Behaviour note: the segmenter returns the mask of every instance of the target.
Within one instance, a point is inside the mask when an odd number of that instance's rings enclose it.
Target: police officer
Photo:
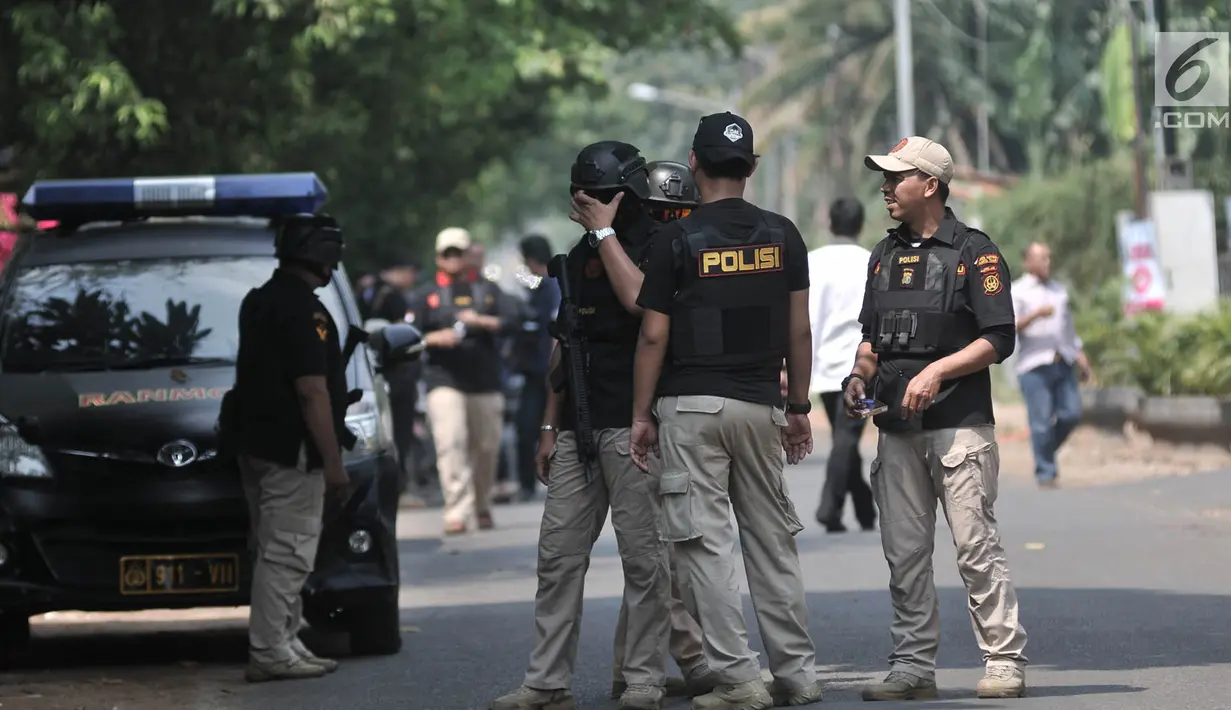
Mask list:
[[[722,682],[712,693],[694,699],[693,708],[760,710],[775,705],[804,705],[821,701],[821,688],[815,674],[815,651],[807,629],[807,609],[794,535],[803,529],[784,485],[782,453],[794,464],[811,451],[808,389],[811,365],[807,248],[789,219],[760,209],[742,199],[747,181],[756,167],[752,128],[739,116],[727,112],[704,117],[697,128],[689,161],[700,191],[701,205],[688,216],[667,226],[655,240],[638,303],[645,308],[636,357],[633,450],[638,465],[648,470],[647,453],[656,446],[660,425],[662,533],[674,548],[704,634],[705,655]],[[763,684],[757,654],[749,649],[740,593],[734,584],[736,531],[729,521],[728,497],[737,519],[752,599],[775,680],[769,689]],[[784,357],[788,364],[788,412],[781,410],[779,374]]]
[[[572,218],[588,230],[568,255],[566,269],[589,350],[588,383],[568,382],[567,386],[588,386],[591,409],[589,413],[599,457],[593,480],[586,481],[586,464],[581,457],[573,400],[563,391],[550,392],[539,447],[540,478],[548,488],[539,541],[538,586],[535,608],[536,640],[522,687],[494,701],[490,710],[561,710],[574,707],[571,689],[586,573],[592,549],[610,509],[623,566],[628,640],[622,664],[626,686],[620,698],[619,707],[656,710],[662,706],[670,625],[668,608],[670,577],[666,549],[657,532],[652,480],[633,465],[629,456],[632,363],[640,320],[634,303],[641,278],[640,266],[655,227],[640,202],[650,196],[646,163],[636,147],[623,142],[603,141],[583,148],[571,169]],[[561,360],[559,346],[553,352],[553,368]]]
[[[891,671],[883,681],[863,689],[864,700],[936,698],[935,661],[941,631],[932,560],[937,500],[941,502],[957,551],[958,568],[968,592],[970,614],[987,671],[976,692],[982,698],[1019,697],[1024,691],[1026,633],[1018,619],[1018,604],[994,517],[999,459],[995,437],[989,366],[1007,359],[1015,347],[1015,323],[1008,270],[996,245],[985,234],[962,223],[946,205],[954,169],[950,153],[938,143],[918,136],[903,139],[888,155],[867,156],[864,164],[884,174],[882,190],[890,217],[901,223],[871,251],[861,323],[864,335],[853,370],[842,384],[846,406],[854,417],[868,411],[864,400],[889,408],[873,419],[881,433],[870,479],[881,517],[881,538],[889,569],[893,607]]]
[[[342,463],[341,445],[354,446],[354,437],[343,423],[348,402],[343,360],[336,324],[313,291],[327,285],[342,256],[343,239],[336,221],[326,215],[299,215],[284,219],[275,239],[279,266],[267,282],[244,297],[239,314],[239,346],[236,369],[233,432],[255,540],[249,628],[250,655],[245,677],[250,682],[318,677],[337,668],[336,662],[316,657],[296,637],[301,623],[301,590],[314,565],[321,529],[326,487],[346,495],[350,483]]]
[[[423,374],[426,393],[426,405],[437,455],[437,467],[444,496],[444,531],[446,535],[464,534],[473,518],[483,530],[495,527],[490,510],[492,487],[500,448],[504,413],[504,396],[502,390],[502,363],[498,337],[520,327],[519,315],[509,309],[509,300],[493,281],[470,277],[467,255],[473,243],[466,229],[451,227],[441,231],[436,238],[437,271],[434,281],[415,292],[411,299],[414,322],[424,334],[428,357]]]
[[[669,606],[671,621],[670,653],[684,674],[684,678],[667,678],[665,687],[668,695],[686,694],[700,695],[710,692],[717,684],[717,676],[706,664],[701,638],[701,630],[695,619],[689,614],[682,600],[678,572],[670,543],[667,547],[672,584]],[[655,161],[647,165],[650,195],[644,204],[651,220],[660,225],[682,218],[698,206],[699,198],[695,182],[687,166],[674,161]],[[622,603],[614,638],[612,698],[619,697],[627,686],[622,677],[627,634],[627,603]]]

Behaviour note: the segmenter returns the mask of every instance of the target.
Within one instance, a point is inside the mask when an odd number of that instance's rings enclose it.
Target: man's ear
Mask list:
[[[759,157],[755,157],[753,165],[749,175],[750,178],[754,174],[759,166]]]
[[[696,158],[695,151],[690,150],[688,161],[690,170],[694,173],[697,171],[697,162]]]

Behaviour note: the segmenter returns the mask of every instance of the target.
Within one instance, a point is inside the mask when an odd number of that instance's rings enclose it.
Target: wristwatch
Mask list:
[[[861,375],[855,374],[851,374],[842,380],[840,385],[842,393],[845,393],[851,381],[858,378],[866,387],[867,383],[866,380]]]
[[[608,237],[612,236],[616,233],[614,229],[610,227],[606,227],[598,230],[588,230],[585,234],[591,247],[598,248],[601,242]]]
[[[792,414],[801,414],[805,415],[809,413],[811,409],[811,401],[808,400],[802,403],[792,403],[788,402],[786,406],[786,412]]]
[[[552,425],[543,425],[540,427],[540,431],[547,432],[556,432],[558,431],[556,427]]]

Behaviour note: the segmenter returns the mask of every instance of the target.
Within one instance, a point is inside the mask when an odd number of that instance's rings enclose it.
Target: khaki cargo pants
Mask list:
[[[292,468],[249,456],[240,456],[239,461],[242,483],[249,509],[254,565],[251,587],[249,630],[250,656],[260,663],[285,662],[293,656],[289,643],[297,636],[302,624],[302,588],[313,569],[321,533],[325,491],[324,475],[319,469],[305,472],[301,455],[301,468]]]
[[[772,674],[784,690],[804,688],[816,681],[814,646],[808,631],[808,615],[795,536],[802,528],[783,478],[784,457],[780,436],[786,420],[782,409],[714,396],[661,397],[656,403],[663,471],[660,484],[662,511],[660,528],[665,539],[674,543],[687,607],[703,627],[705,658],[724,683],[741,683],[761,677],[758,656],[749,647],[734,556],[738,534],[729,517],[734,509],[753,606]]]
[[[539,540],[538,581],[535,609],[535,642],[523,685],[540,690],[566,689],[571,686],[580,628],[585,576],[589,566],[591,550],[603,528],[609,507],[624,572],[624,602],[627,607],[627,646],[622,663],[625,683],[659,686],[664,685],[670,623],[668,613],[670,577],[665,544],[659,539],[652,478],[634,465],[629,456],[629,429],[601,429],[594,434],[599,451],[599,465],[593,480],[587,484],[574,433],[561,431],[551,456],[549,481]]]
[[[499,392],[473,394],[446,387],[437,387],[427,393],[426,406],[437,457],[437,468],[444,499],[443,517],[446,524],[468,524],[476,514],[489,514],[490,498],[498,461],[504,414],[504,396]]]
[[[668,603],[670,622],[669,650],[671,655],[686,678],[706,663],[702,641],[702,631],[698,623],[689,613],[683,601],[683,594],[680,589],[680,581],[673,544],[667,544],[671,581],[671,597]],[[628,606],[626,601],[621,604],[613,646],[613,681],[624,681],[623,661],[626,653],[628,618]]]
[[[933,573],[936,508],[938,499],[950,526],[957,554],[958,568],[968,593],[968,609],[985,664],[1023,666],[1028,662],[1023,653],[1028,637],[1018,618],[1018,602],[1010,577],[993,509],[998,489],[999,453],[992,425],[906,433],[881,432],[871,476],[874,497],[881,514],[881,542],[890,570],[890,588],[895,617],[890,630],[895,647],[888,660],[893,669],[933,679],[941,627]]]

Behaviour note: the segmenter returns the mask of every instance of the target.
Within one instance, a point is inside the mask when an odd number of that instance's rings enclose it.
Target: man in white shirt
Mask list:
[[[832,429],[832,446],[827,462],[827,475],[815,519],[831,533],[845,532],[842,518],[847,492],[852,496],[857,520],[864,531],[874,529],[876,512],[870,487],[863,477],[859,443],[867,419],[847,417],[843,403],[842,382],[851,369],[852,355],[863,341],[859,317],[863,302],[870,252],[857,243],[865,214],[861,203],[852,198],[840,198],[831,204],[829,213],[832,236],[830,244],[809,252],[810,305],[814,358],[810,391],[820,397]]]
[[[1028,246],[1024,254],[1024,267],[1027,274],[1014,283],[1011,289],[1016,317],[1017,339],[1015,369],[1027,408],[1035,465],[1035,476],[1040,487],[1054,488],[1057,479],[1056,452],[1080,422],[1081,406],[1078,377],[1085,381],[1093,375],[1082,347],[1082,342],[1075,330],[1066,287],[1051,280],[1051,253],[1046,245],[1035,242]]]

